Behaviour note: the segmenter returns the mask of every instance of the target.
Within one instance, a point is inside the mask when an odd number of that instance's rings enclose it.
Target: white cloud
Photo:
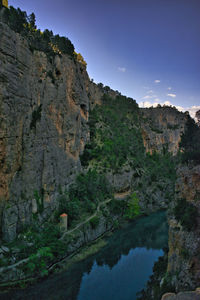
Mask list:
[[[167,96],[174,98],[176,97],[176,94],[172,93],[168,93],[170,94],[167,94]]]
[[[158,80],[155,80],[154,83],[160,83],[162,81]]]
[[[141,99],[149,99],[153,97],[149,95],[148,95],[145,96]]]
[[[159,98],[155,98],[154,101],[154,102],[159,103],[160,99]]]
[[[196,111],[200,110],[200,106],[191,106],[193,107],[189,107],[189,108],[185,110],[189,111],[189,112],[191,116],[191,117],[195,118]]]
[[[118,71],[123,72],[123,73],[126,72],[126,68],[124,67],[118,67]]]
[[[168,90],[171,90],[173,88],[169,87],[168,86]]]
[[[148,93],[153,93],[153,90],[149,90],[149,91],[146,92]]]

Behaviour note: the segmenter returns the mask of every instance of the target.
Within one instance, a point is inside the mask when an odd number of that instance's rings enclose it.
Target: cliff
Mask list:
[[[25,225],[32,223],[33,214],[38,214],[40,224],[50,218],[58,205],[57,200],[60,190],[67,190],[70,184],[74,182],[76,175],[83,169],[80,161],[80,157],[86,145],[90,141],[91,129],[88,124],[89,112],[97,106],[106,106],[102,99],[103,94],[115,98],[119,93],[105,88],[90,81],[85,66],[66,55],[56,55],[52,61],[44,52],[36,51],[31,51],[26,39],[19,34],[12,31],[8,26],[1,22],[0,27],[0,113],[1,119],[0,132],[0,215],[1,233],[4,241],[12,241]],[[176,154],[178,150],[178,143],[182,134],[187,116],[171,108],[162,108],[137,110],[137,122],[132,116],[128,107],[126,113],[121,117],[126,119],[129,133],[124,139],[128,140],[130,136],[142,137],[147,152],[153,153],[154,150],[161,153],[164,148],[169,150],[172,154]],[[140,183],[136,177],[141,177],[142,169],[137,167],[135,162],[131,164],[127,155],[127,160],[120,169],[114,172],[110,169],[105,172],[109,180],[118,194],[137,188]],[[156,190],[154,200],[149,204],[151,211],[155,201],[162,196],[162,192]],[[142,205],[144,209],[146,205],[145,198],[141,192]],[[134,159],[135,147],[133,138],[132,149],[132,156]],[[162,189],[170,184],[161,182]],[[157,207],[167,207],[162,202]],[[151,189],[149,193],[154,193]]]
[[[193,289],[200,285],[200,262],[199,258],[200,244],[200,239],[199,235],[200,229],[199,217],[200,207],[200,166],[185,166],[178,169],[178,178],[176,184],[176,199],[180,204],[183,203],[185,198],[188,210],[181,212],[182,216],[181,218],[177,220],[176,214],[170,214],[169,221],[170,228],[169,229],[169,242],[168,265],[167,271],[171,279],[171,283],[175,286],[177,291]],[[194,210],[190,208],[194,206]],[[175,206],[176,202],[172,205]],[[185,207],[185,204],[181,205]]]
[[[159,107],[155,108],[146,108],[141,109],[143,117],[142,126],[142,135],[144,144],[146,151],[151,153],[156,152],[168,151],[174,155],[178,153],[179,148],[179,144],[181,140],[181,135],[185,130],[185,126],[187,119],[187,114],[180,113],[176,108],[170,107]]]
[[[66,55],[56,56],[53,62],[49,61],[47,56],[42,52],[37,51],[31,52],[25,39],[13,31],[4,23],[0,23],[0,115],[1,119],[0,132],[0,183],[0,222],[2,226],[2,232],[5,240],[12,240],[23,226],[31,222],[32,214],[37,212],[40,205],[44,208],[39,219],[47,219],[52,213],[56,206],[56,200],[59,188],[67,189],[81,169],[79,157],[83,150],[85,144],[89,138],[88,117],[89,105],[100,101],[103,91],[90,82],[88,75],[84,66]],[[34,198],[34,193],[38,195],[38,201]]]
[[[198,287],[196,290],[197,291],[182,292],[177,294],[173,293],[168,293],[164,295],[163,296],[161,300],[199,300],[200,298],[200,291]]]

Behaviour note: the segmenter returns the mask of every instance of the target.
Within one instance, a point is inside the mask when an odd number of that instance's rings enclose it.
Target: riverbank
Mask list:
[[[107,233],[103,238],[97,239],[95,243],[82,247],[80,251],[73,255],[65,261],[64,260],[54,268],[53,273],[50,272],[48,278],[45,278],[25,289],[13,290],[3,294],[4,299],[48,299],[95,299],[96,295],[90,295],[87,293],[95,293],[99,288],[99,279],[101,283],[102,289],[99,293],[107,294],[101,296],[107,300],[110,294],[109,290],[112,286],[112,282],[114,285],[113,290],[116,291],[116,297],[123,294],[125,298],[133,294],[133,299],[136,299],[134,295],[143,288],[145,284],[152,272],[153,265],[158,256],[163,255],[163,251],[161,249],[167,245],[167,234],[168,230],[165,213],[159,212],[148,216],[139,218],[128,223],[123,223],[123,228],[119,229],[112,233]],[[92,288],[88,288],[88,284],[92,284]],[[80,290],[80,298],[77,298]],[[137,283],[140,277],[140,284]],[[106,285],[111,280],[109,286]],[[116,290],[117,287],[121,289]]]

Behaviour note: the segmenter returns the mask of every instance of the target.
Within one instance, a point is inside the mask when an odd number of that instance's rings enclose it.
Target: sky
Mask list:
[[[53,30],[54,34],[59,34],[68,37],[74,45],[76,52],[80,52],[86,61],[89,77],[97,83],[101,82],[129,97],[134,99],[143,107],[160,104],[172,104],[183,110],[188,110],[193,113],[200,108],[200,0],[71,0],[34,0],[9,0],[9,5],[25,10],[28,14],[35,12],[37,27],[42,30],[46,29]]]

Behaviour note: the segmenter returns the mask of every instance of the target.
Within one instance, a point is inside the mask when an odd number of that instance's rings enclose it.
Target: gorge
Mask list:
[[[35,30],[15,32],[5,20],[7,9],[3,8],[0,12],[0,153],[0,231],[1,237],[0,256],[1,260],[0,271],[1,287],[30,279],[48,275],[51,266],[64,257],[69,256],[82,246],[96,239],[106,232],[119,226],[124,219],[131,219],[162,210],[168,210],[169,236],[169,247],[167,268],[159,279],[160,287],[164,286],[163,292],[177,292],[187,290],[195,290],[199,285],[200,260],[199,255],[199,209],[200,183],[199,150],[195,148],[195,154],[190,160],[182,157],[193,150],[189,140],[190,134],[189,129],[193,128],[195,146],[199,143],[199,128],[187,113],[180,112],[174,107],[161,107],[145,109],[139,108],[135,100],[122,96],[119,92],[91,81],[86,70],[86,65],[73,54],[63,53],[57,49],[59,43],[55,41],[53,54],[45,51],[34,44],[37,39],[42,40],[42,34],[38,37]],[[63,214],[68,214],[68,230],[64,231],[60,230],[59,218]],[[161,291],[152,290],[144,299],[159,299]]]

